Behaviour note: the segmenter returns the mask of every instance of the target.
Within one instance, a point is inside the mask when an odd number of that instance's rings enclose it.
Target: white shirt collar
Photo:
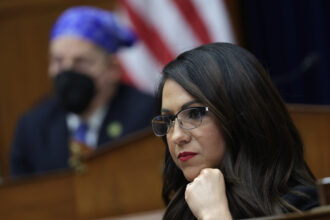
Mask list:
[[[108,108],[108,106],[102,106],[93,112],[87,120],[85,120],[85,124],[86,122],[88,126],[88,128],[86,136],[86,145],[87,145],[92,148],[96,148],[97,146],[98,139],[99,135],[99,131],[101,127]],[[76,114],[72,113],[68,113],[66,116],[66,120],[68,128],[71,134],[75,131],[83,120]]]

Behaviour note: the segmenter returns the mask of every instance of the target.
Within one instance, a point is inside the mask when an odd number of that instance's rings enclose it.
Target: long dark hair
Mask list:
[[[282,196],[287,193],[294,191],[292,188],[297,185],[313,186],[315,179],[310,171],[303,158],[303,145],[300,137],[281,98],[263,67],[253,55],[239,46],[227,43],[211,43],[183,53],[167,65],[163,70],[163,76],[156,95],[157,109],[160,114],[163,86],[168,78],[174,80],[196,99],[210,108],[217,117],[219,127],[223,132],[226,145],[226,151],[220,168],[224,175],[226,184],[226,191],[230,210],[234,218],[246,218],[276,214],[295,210],[294,206],[285,201]],[[170,155],[165,137],[166,152],[163,175],[163,188],[162,195],[167,208],[163,219],[190,219],[194,218],[184,199],[184,193],[187,182],[181,171],[177,168]]]

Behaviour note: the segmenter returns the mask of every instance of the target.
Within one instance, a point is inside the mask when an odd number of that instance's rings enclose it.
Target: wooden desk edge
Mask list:
[[[263,220],[277,220],[304,219],[314,219],[315,217],[319,218],[320,217],[324,217],[328,216],[330,219],[330,205],[326,205],[328,206],[323,206],[317,207],[309,211],[307,211],[299,213],[293,213],[283,214],[279,215],[262,217],[254,218],[250,218],[248,219]]]

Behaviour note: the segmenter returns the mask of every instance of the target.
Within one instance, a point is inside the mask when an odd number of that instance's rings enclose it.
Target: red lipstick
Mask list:
[[[178,155],[178,159],[183,162],[188,160],[195,156],[196,154],[197,156],[197,153],[191,152],[183,152]]]

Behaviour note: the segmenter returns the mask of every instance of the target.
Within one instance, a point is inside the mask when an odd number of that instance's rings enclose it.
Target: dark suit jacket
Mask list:
[[[66,123],[66,113],[53,97],[44,101],[34,109],[22,116],[18,123],[12,146],[11,155],[11,174],[15,176],[36,173],[45,172],[50,170],[66,168],[68,167],[69,150],[68,147],[70,136]],[[98,140],[98,146],[136,131],[148,127],[154,112],[154,99],[150,96],[144,94],[130,87],[122,85],[119,89],[119,91],[112,101],[101,127]],[[115,122],[121,124],[122,132],[119,137],[113,138],[109,135],[109,125]]]
[[[296,193],[298,192],[304,194],[304,196],[301,195],[301,194],[288,193],[283,196],[283,199],[300,210],[305,211],[309,210],[316,207],[320,205],[319,200],[317,189],[316,187],[310,186],[298,185],[293,188],[294,189]]]

